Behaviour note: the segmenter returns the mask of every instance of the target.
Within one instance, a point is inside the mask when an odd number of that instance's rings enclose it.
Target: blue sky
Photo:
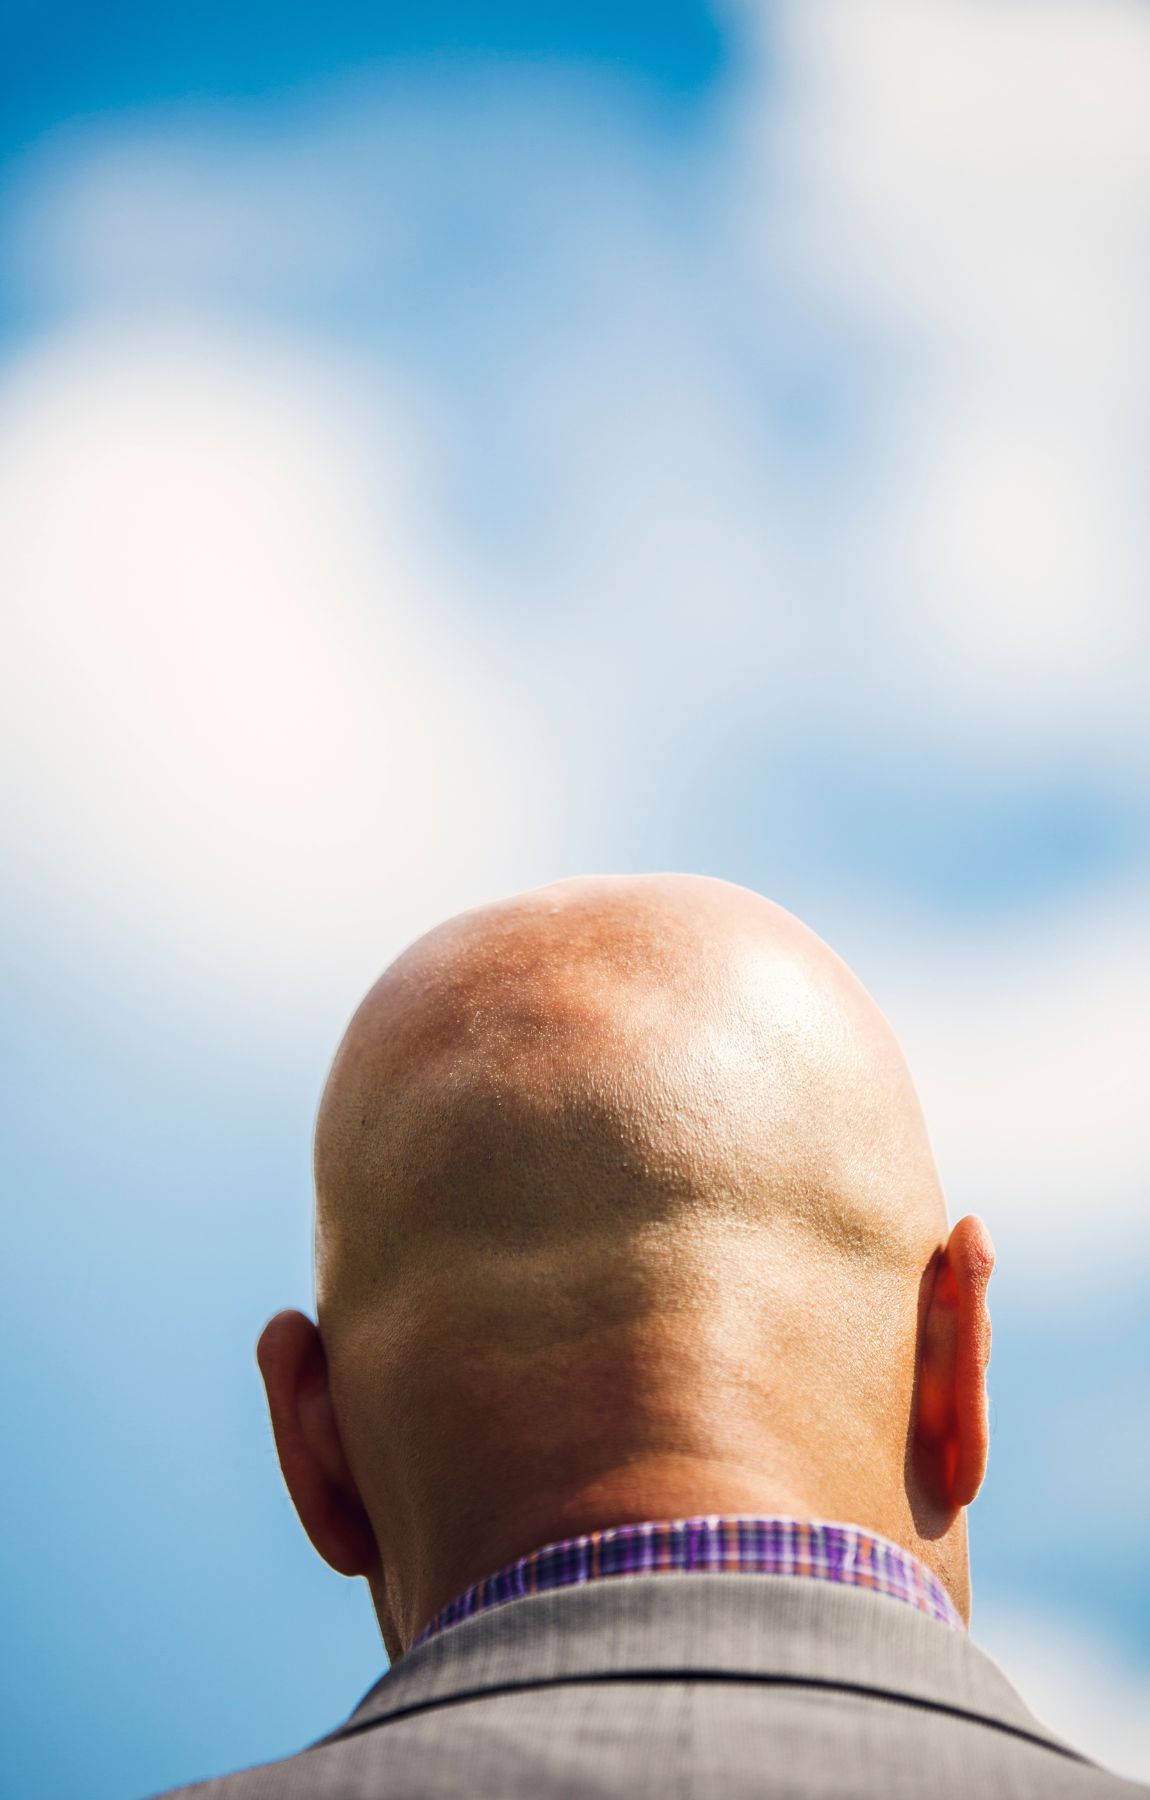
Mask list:
[[[429,8],[8,10],[0,203],[0,581],[13,602],[0,717],[13,774],[0,803],[12,969],[3,1041],[12,1226],[7,1437],[19,1475],[3,1502],[10,1609],[4,1780],[22,1795],[125,1796],[287,1751],[332,1725],[377,1675],[381,1656],[365,1597],[314,1560],[280,1490],[251,1349],[271,1310],[310,1302],[308,1138],[324,1067],[357,996],[404,940],[456,907],[580,869],[694,867],[752,884],[799,912],[853,964],[896,1024],[917,1076],[953,1213],[980,1210],[998,1242],[992,1472],[973,1516],[977,1630],[1035,1706],[1112,1763],[1150,1776],[1146,1265],[1150,1259],[1143,1023],[1150,984],[1146,581],[1148,14],[1131,0],[1067,0],[1056,20],[1021,0],[798,0],[765,8]]]
[[[670,0],[664,5],[575,4],[573,0],[558,0],[543,12],[521,0],[486,0],[482,8],[455,0],[426,0],[422,6],[252,4],[241,11],[218,0],[199,5],[194,18],[159,11],[134,0],[103,6],[76,6],[50,14],[30,4],[15,4],[6,10],[3,107],[9,141],[16,148],[43,132],[80,116],[181,102],[257,99],[351,69],[404,59],[468,56],[572,59],[622,72],[626,78],[674,100],[695,96],[722,70],[728,46],[717,10],[690,0]]]

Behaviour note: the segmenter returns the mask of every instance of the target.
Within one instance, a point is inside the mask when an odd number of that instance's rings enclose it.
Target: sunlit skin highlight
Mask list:
[[[318,1326],[296,1311],[271,1319],[258,1347],[283,1474],[312,1543],[338,1571],[367,1578],[389,1655],[399,1657],[444,1602],[475,1580],[544,1542],[611,1525],[708,1513],[767,1513],[855,1522],[903,1544],[937,1572],[965,1618],[971,1606],[965,1510],[980,1487],[987,1454],[988,1285],[994,1254],[982,1222],[967,1216],[951,1230],[912,1079],[887,1021],[843,962],[793,915],[750,891],[707,878],[666,875],[565,881],[452,919],[412,945],[376,982],[350,1024],[325,1087],[316,1132]]]

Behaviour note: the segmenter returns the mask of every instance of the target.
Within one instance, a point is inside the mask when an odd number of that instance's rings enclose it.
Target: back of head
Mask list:
[[[426,1592],[447,1599],[466,1571],[542,1532],[649,1515],[659,1492],[682,1514],[697,1489],[704,1511],[773,1509],[849,1519],[918,1543],[906,1466],[923,1277],[947,1235],[945,1207],[911,1080],[889,1025],[847,967],[800,921],[750,891],[698,877],[656,876],[567,881],[448,921],[405,952],[368,994],[340,1047],[321,1106],[316,1143],[318,1309],[341,1433],[380,1544],[386,1586],[423,1568]]]

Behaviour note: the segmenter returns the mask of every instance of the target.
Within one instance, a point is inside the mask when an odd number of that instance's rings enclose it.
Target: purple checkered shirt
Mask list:
[[[603,1578],[668,1571],[728,1571],[803,1576],[864,1588],[904,1602],[961,1631],[965,1624],[937,1577],[907,1550],[856,1525],[775,1517],[714,1515],[619,1526],[543,1546],[474,1584],[443,1607],[413,1642],[412,1648],[449,1626],[478,1613],[523,1596]]]

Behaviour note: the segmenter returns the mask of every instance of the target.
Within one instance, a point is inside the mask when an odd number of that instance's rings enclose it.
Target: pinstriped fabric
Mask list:
[[[448,1603],[414,1640],[419,1644],[461,1620],[522,1596],[612,1577],[669,1571],[727,1571],[808,1577],[868,1589],[902,1601],[961,1631],[965,1625],[938,1578],[907,1550],[860,1527],[844,1523],[776,1517],[707,1515],[678,1520],[652,1521],[606,1529],[543,1546],[477,1582]]]

